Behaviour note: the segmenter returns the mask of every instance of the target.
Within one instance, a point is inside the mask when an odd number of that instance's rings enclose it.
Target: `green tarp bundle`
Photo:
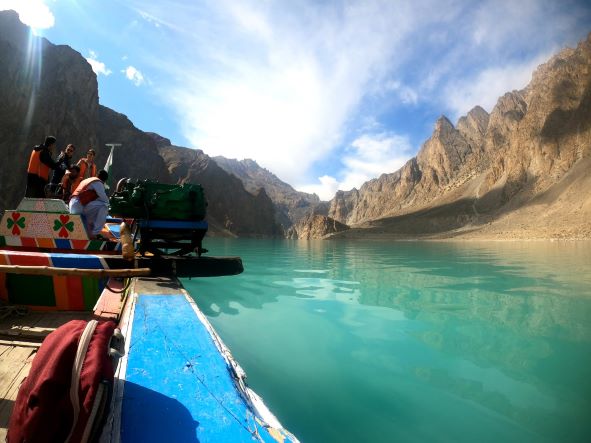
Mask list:
[[[110,199],[110,215],[126,218],[134,218],[156,220],[204,220],[207,204],[202,186],[198,184],[169,185],[145,180],[135,182],[128,179]]]

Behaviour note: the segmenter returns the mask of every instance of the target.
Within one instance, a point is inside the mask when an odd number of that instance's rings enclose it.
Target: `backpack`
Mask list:
[[[122,352],[112,347],[118,340],[119,349],[123,349],[123,337],[114,322],[92,320],[88,322],[81,320],[73,320],[61,326],[46,337],[33,360],[29,374],[20,387],[9,424],[6,442],[89,442],[98,441],[110,407],[115,365],[113,357],[121,356]]]

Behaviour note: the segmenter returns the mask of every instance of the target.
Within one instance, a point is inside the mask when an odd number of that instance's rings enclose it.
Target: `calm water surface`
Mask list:
[[[240,276],[184,281],[186,286],[247,373],[249,382],[285,426],[304,442],[591,442],[591,243],[421,243],[403,243],[207,239],[206,246],[215,255],[241,255],[246,271]]]

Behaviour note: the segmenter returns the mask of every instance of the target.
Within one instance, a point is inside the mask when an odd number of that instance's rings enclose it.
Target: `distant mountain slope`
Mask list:
[[[500,98],[489,116],[482,108],[477,107],[459,120],[456,127],[444,116],[436,122],[433,134],[424,144],[416,157],[410,160],[399,170],[365,183],[357,190],[339,191],[330,203],[329,217],[361,229],[341,233],[346,236],[367,235],[377,236],[460,235],[474,236],[478,233],[492,237],[591,237],[591,120],[591,35],[575,49],[565,49],[536,70],[529,85],[523,91],[512,91]]]
[[[221,231],[227,231],[239,236],[281,236],[282,232],[279,226],[275,223],[275,207],[263,188],[251,193],[244,189],[242,182],[236,177],[226,172],[214,161],[200,150],[181,147],[171,145],[169,140],[152,133],[151,137],[156,141],[161,156],[167,166],[171,179],[176,183],[192,182],[201,184],[205,189],[208,202],[208,215],[210,222],[214,221],[216,228]]]
[[[296,223],[315,210],[320,203],[319,197],[315,194],[310,194],[297,191],[290,185],[282,181],[275,175],[266,169],[258,165],[254,160],[248,159],[243,160],[229,159],[221,156],[217,156],[212,158],[219,166],[229,173],[239,178],[250,193],[257,193],[262,187],[275,205],[276,209],[276,220],[283,228],[286,231]],[[323,212],[326,213],[326,207]]]

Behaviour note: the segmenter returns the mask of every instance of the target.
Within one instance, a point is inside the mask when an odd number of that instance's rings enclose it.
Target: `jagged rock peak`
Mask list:
[[[245,166],[252,167],[260,167],[256,161],[252,159],[248,158],[246,158],[241,161]]]
[[[301,219],[297,225],[289,231],[289,237],[294,238],[305,239],[322,238],[332,234],[344,231],[350,229],[347,225],[339,222],[332,218],[322,215],[312,214]]]
[[[468,112],[467,117],[470,120],[474,121],[477,125],[481,132],[485,131],[488,124],[489,116],[488,112],[480,106],[476,106]]]
[[[471,110],[469,111],[467,115],[460,118],[457,124],[457,128],[464,137],[474,144],[479,144],[482,142],[482,138],[486,132],[489,122],[490,116],[481,106],[476,106]]]
[[[455,129],[453,124],[451,122],[445,115],[441,115],[436,122],[434,132],[436,133],[447,132]]]
[[[521,120],[524,116],[527,110],[527,105],[521,92],[516,90],[514,90],[503,95],[497,102],[490,115],[498,114],[515,121]]]

